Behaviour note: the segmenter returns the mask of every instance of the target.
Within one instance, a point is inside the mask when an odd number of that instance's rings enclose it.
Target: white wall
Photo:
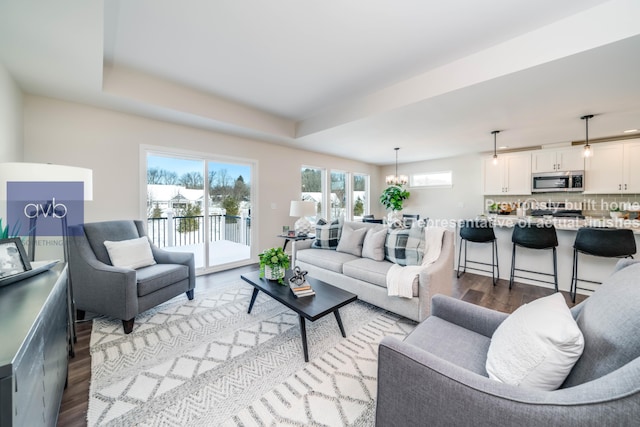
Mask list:
[[[225,156],[255,159],[258,164],[257,178],[258,192],[252,213],[258,234],[254,251],[283,244],[276,236],[285,224],[292,226],[296,219],[289,217],[290,200],[298,200],[300,192],[300,169],[302,164],[370,174],[372,183],[379,182],[379,167],[368,164],[218,133],[88,106],[25,94],[24,103],[24,161],[39,162],[85,167],[93,170],[93,201],[85,203],[85,221],[141,218],[141,211],[140,176],[140,145],[167,147]],[[374,184],[372,191],[379,192]]]
[[[483,204],[481,172],[481,157],[476,154],[472,155],[402,164],[398,168],[398,173],[409,176],[414,173],[452,171],[453,184],[451,188],[408,188],[411,194],[409,198],[404,205],[403,212],[408,214],[413,213],[420,214],[421,218],[428,217],[432,219],[449,220],[467,218],[473,218],[483,212]],[[395,165],[383,168],[381,175],[381,183],[386,175],[395,173]]]
[[[4,66],[0,63],[0,162],[14,162],[23,160],[22,140],[23,134],[23,120],[22,105],[23,99],[21,91]]]

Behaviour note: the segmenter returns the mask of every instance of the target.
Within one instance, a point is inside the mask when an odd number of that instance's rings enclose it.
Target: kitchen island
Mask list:
[[[578,229],[584,226],[626,228],[633,230],[636,241],[636,246],[640,249],[640,220],[619,220],[600,218],[596,219],[560,218],[547,219],[532,217],[526,217],[520,218],[515,215],[499,215],[492,219],[494,226],[494,231],[497,239],[500,279],[509,280],[513,244],[511,240],[514,225],[519,222],[538,223],[552,223],[557,230],[558,244],[557,250],[558,272],[558,289],[569,292],[571,285],[573,258],[573,246]],[[617,258],[604,258],[580,254],[580,277],[596,281],[602,281],[609,276],[618,260]],[[553,273],[552,250],[533,250],[525,248],[518,248],[517,263],[518,268],[549,273]],[[491,245],[469,242],[467,247],[468,253],[468,259],[487,263],[491,263]],[[517,282],[552,288],[552,284],[538,282],[517,277]],[[482,272],[470,269],[473,264],[468,264],[467,272],[491,276],[490,272]],[[598,285],[587,283],[580,283],[581,287],[595,289]],[[578,289],[579,293],[588,294],[590,292]],[[456,244],[460,243],[458,229]],[[527,276],[526,272],[517,275]],[[553,280],[547,277],[542,280]],[[456,264],[458,259],[456,253]]]

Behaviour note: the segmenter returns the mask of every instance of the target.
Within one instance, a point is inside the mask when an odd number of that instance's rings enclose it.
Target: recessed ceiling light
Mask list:
[[[629,130],[624,130],[623,133],[631,133],[638,132],[638,129],[627,129]]]
[[[509,147],[507,146],[502,146],[498,147],[498,149],[505,149]]]

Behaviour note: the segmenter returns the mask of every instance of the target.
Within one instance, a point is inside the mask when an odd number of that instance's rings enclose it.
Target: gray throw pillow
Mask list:
[[[402,266],[413,265],[420,265],[424,256],[425,238],[424,227],[415,227],[408,229],[389,229],[386,237],[385,248],[385,258],[390,261]]]
[[[364,227],[355,229],[345,224],[342,228],[342,232],[336,250],[338,252],[348,253],[359,257],[362,256],[363,244],[367,229]]]
[[[387,229],[383,227],[377,228],[369,228],[364,239],[362,251],[362,257],[372,259],[376,261],[383,261],[385,258],[385,244],[387,233]]]

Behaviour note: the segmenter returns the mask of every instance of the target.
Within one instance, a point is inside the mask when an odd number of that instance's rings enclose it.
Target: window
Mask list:
[[[343,216],[346,220],[347,192],[346,184],[347,182],[347,175],[345,172],[331,171],[331,183],[330,206],[331,206],[330,219],[337,219]]]
[[[311,219],[314,223],[318,218],[326,216],[323,213],[323,203],[325,191],[324,192],[325,169],[303,166],[301,170],[301,200],[306,201],[314,201],[316,204],[316,209],[317,215]]]
[[[342,217],[347,220],[360,220],[362,216],[369,213],[369,175],[364,174],[333,170],[327,173],[326,169],[307,166],[301,166],[301,200],[314,201],[317,207],[317,215],[313,218],[309,217],[310,220],[315,221],[319,218],[326,218],[334,220]]]
[[[353,220],[358,221],[362,219],[362,216],[368,214],[370,209],[369,202],[369,177],[368,175],[353,173],[352,192],[352,207]]]
[[[452,171],[443,171],[439,172],[433,172],[417,174],[412,174],[410,177],[410,187],[452,187]]]

